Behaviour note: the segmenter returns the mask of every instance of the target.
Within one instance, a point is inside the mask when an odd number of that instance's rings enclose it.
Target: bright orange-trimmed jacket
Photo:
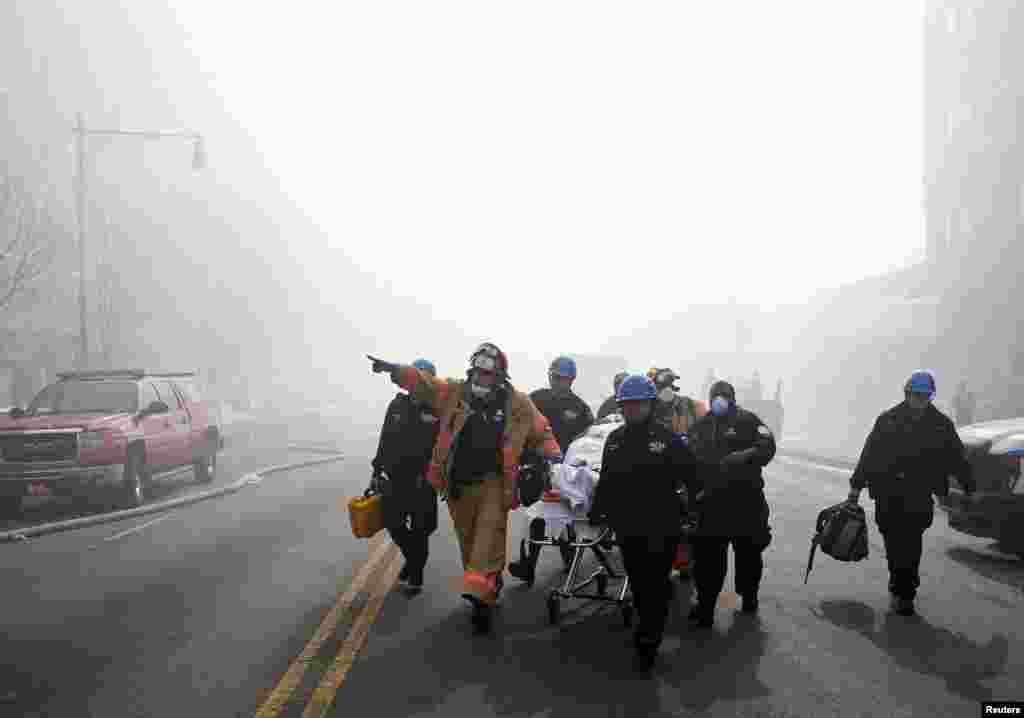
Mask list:
[[[407,391],[417,400],[431,407],[440,418],[440,428],[427,475],[428,480],[438,492],[446,488],[451,449],[468,418],[468,405],[464,399],[466,380],[435,378],[411,366],[402,365],[392,377],[394,382]],[[516,504],[515,491],[521,454],[524,448],[529,448],[548,458],[561,458],[561,452],[548,421],[539,411],[526,394],[512,389],[508,395],[502,450],[502,471],[505,484],[506,507],[513,508]]]

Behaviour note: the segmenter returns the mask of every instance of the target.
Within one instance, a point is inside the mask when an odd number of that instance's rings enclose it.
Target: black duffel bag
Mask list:
[[[813,538],[805,578],[806,584],[813,565],[814,553],[819,546],[824,553],[840,561],[847,562],[856,562],[867,558],[869,552],[867,522],[864,510],[859,505],[848,502],[844,502],[825,509],[819,513],[816,523],[815,534]]]

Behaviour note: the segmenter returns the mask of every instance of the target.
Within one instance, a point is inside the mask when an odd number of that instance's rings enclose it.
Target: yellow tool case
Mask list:
[[[378,493],[368,491],[361,497],[354,497],[348,503],[350,521],[353,533],[356,538],[371,538],[384,527],[383,506],[383,497]]]

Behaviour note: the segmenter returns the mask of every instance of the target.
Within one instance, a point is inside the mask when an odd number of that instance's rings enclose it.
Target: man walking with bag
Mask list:
[[[850,483],[849,503],[857,504],[862,489],[867,488],[876,505],[875,518],[884,541],[890,577],[889,586],[893,609],[899,614],[909,616],[915,613],[914,602],[920,583],[919,571],[924,531],[932,525],[934,512],[933,494],[943,496],[948,494],[948,475],[955,474],[967,495],[973,493],[975,487],[970,463],[966,460],[964,447],[951,421],[932,404],[936,393],[935,379],[929,371],[914,371],[904,386],[904,401],[880,415],[867,439]]]

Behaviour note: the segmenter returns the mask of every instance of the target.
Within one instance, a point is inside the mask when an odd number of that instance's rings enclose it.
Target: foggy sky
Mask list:
[[[805,2],[703,4],[519,3],[514,8],[473,3],[361,3],[329,8],[313,1],[247,9],[241,33],[237,13],[194,1],[174,3],[193,50],[242,125],[263,141],[271,164],[292,196],[327,232],[329,242],[399,295],[425,302],[478,336],[499,333],[515,346],[596,348],[609,328],[639,326],[652,314],[677,310],[697,296],[739,297],[769,305],[803,300],[811,291],[902,265],[922,247],[920,200],[920,7],[876,1],[865,4]],[[330,286],[331,254],[316,244],[299,248],[312,279],[344,302],[344,291]],[[595,293],[616,306],[600,313],[580,308]]]
[[[176,307],[185,322],[209,309],[213,328],[278,367],[276,381],[379,404],[393,392],[384,378],[368,376],[365,352],[403,361],[426,355],[450,376],[463,373],[467,352],[480,340],[494,340],[513,355],[513,377],[523,389],[543,384],[545,363],[560,352],[604,351],[627,355],[638,371],[703,352],[730,351],[731,337],[716,314],[698,309],[735,300],[757,317],[754,350],[780,354],[796,319],[777,319],[797,307],[802,318],[813,293],[905,264],[921,252],[920,9],[916,3],[745,2],[709,7],[686,4],[538,3],[495,6],[467,2],[232,5],[190,0],[75,4],[19,1],[10,5],[0,86],[11,127],[59,200],[70,209],[70,124],[80,110],[91,125],[154,129],[198,129],[208,140],[210,167],[200,174],[190,170],[190,147],[99,145],[93,148],[91,200],[122,226],[137,262],[156,257],[165,269],[153,277],[153,315]],[[184,271],[197,291],[183,292],[169,277]]]

